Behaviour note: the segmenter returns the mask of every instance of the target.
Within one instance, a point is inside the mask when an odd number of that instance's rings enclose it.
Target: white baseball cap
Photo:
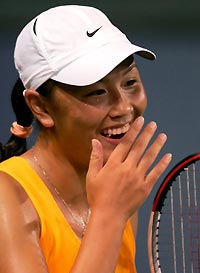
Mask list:
[[[35,17],[31,22],[26,25],[17,38],[14,55],[15,65],[19,73],[21,79],[26,89],[36,89],[47,80],[51,78],[59,82],[72,85],[81,86],[89,85],[98,81],[104,77],[110,72],[120,63],[129,56],[135,53],[143,57],[151,60],[155,59],[155,54],[151,51],[133,44],[128,39],[120,30],[111,23],[104,13],[97,9],[92,7],[75,5],[68,5],[64,6],[59,6],[48,10]]]

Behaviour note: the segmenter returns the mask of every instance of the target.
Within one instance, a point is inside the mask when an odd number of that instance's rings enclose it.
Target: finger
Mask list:
[[[133,161],[137,166],[139,162],[145,151],[146,150],[149,143],[156,131],[157,127],[156,123],[152,121],[146,126],[140,135],[136,140],[134,144],[128,154],[126,160],[126,162],[130,162],[132,165]]]
[[[162,158],[149,173],[146,177],[145,182],[149,184],[151,188],[153,187],[155,183],[160,177],[166,169],[171,161],[172,157],[172,154],[170,153],[166,154],[165,154]]]
[[[152,145],[149,147],[140,160],[138,165],[141,170],[143,170],[143,172],[147,172],[148,170],[152,165],[156,159],[159,153],[166,142],[167,141],[167,137],[164,133],[160,133],[154,141]]]
[[[97,139],[93,139],[92,142],[92,150],[90,158],[89,166],[87,174],[87,178],[91,178],[95,177],[102,167],[103,165],[103,150],[102,145]]]
[[[134,121],[134,122],[129,130],[126,134],[122,139],[113,152],[110,157],[110,160],[116,160],[120,162],[123,162],[130,150],[138,135],[142,128],[144,124],[144,118],[141,116]]]

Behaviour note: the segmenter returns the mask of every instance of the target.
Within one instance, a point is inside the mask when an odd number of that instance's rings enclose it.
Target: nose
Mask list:
[[[110,117],[113,118],[119,117],[130,116],[134,110],[133,104],[132,106],[130,99],[127,96],[127,95],[122,92],[123,93],[118,93],[118,95],[112,100],[112,104],[110,112]]]

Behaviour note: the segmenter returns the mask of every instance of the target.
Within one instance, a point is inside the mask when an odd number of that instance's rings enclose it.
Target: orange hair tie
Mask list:
[[[11,128],[10,126],[10,130],[12,134],[21,138],[28,138],[31,134],[33,130],[33,129],[32,125],[27,127],[25,127],[20,125],[15,121],[14,123],[13,121]]]

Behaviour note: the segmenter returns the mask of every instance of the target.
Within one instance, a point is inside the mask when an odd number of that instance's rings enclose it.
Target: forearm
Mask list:
[[[72,273],[106,273],[111,273],[115,272],[121,246],[123,233],[125,225],[124,223],[115,217],[115,219],[109,217],[102,212],[97,214],[91,215],[91,218],[87,230],[83,239],[81,245],[76,261],[71,272]]]
[[[135,239],[137,238],[137,234],[138,224],[138,211],[136,211],[130,218],[130,220],[133,232]]]

